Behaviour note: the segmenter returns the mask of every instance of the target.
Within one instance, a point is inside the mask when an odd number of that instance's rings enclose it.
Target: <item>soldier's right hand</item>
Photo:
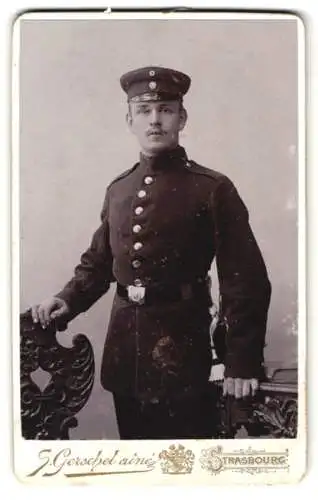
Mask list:
[[[32,316],[34,323],[40,323],[43,329],[47,327],[52,320],[57,319],[69,313],[69,307],[66,302],[62,299],[57,297],[53,297],[43,301],[41,304],[33,306],[31,309]]]

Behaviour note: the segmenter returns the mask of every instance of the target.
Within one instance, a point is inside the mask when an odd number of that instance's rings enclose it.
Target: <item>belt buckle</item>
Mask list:
[[[139,305],[140,305],[144,304],[145,300],[145,296],[146,288],[141,286],[136,286],[130,285],[127,287],[128,297],[132,302],[133,302]]]

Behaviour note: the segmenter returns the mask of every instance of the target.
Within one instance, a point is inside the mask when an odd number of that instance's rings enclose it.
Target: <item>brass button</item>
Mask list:
[[[142,281],[138,278],[137,277],[134,281],[134,286],[141,287],[142,285]]]
[[[139,233],[141,230],[142,229],[140,225],[138,224],[136,225],[134,225],[133,228],[132,227],[134,233]]]
[[[134,250],[140,250],[143,246],[144,245],[140,242],[135,242],[133,246]]]
[[[136,269],[140,267],[141,266],[141,262],[139,260],[136,260],[132,261],[132,266]]]
[[[139,206],[138,205],[135,209],[135,213],[136,215],[140,215],[143,211],[144,210],[143,207]]]
[[[150,176],[146,176],[144,180],[145,184],[149,185],[153,182],[153,178]]]
[[[140,198],[144,198],[146,195],[146,191],[142,190],[140,190],[137,194],[138,197]]]

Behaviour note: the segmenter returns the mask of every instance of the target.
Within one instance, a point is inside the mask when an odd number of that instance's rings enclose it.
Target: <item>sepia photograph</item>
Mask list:
[[[304,159],[300,136],[302,112],[301,74],[304,55],[300,49],[303,34],[301,21],[294,15],[110,15],[23,14],[15,23],[16,96],[14,122],[18,200],[18,276],[15,322],[20,323],[14,344],[17,420],[16,439],[22,442],[60,441],[77,442],[138,443],[166,440],[166,450],[158,455],[163,473],[187,473],[195,465],[214,474],[235,468],[224,454],[227,441],[245,456],[234,465],[259,470],[270,465],[288,474],[286,449],[302,435],[305,412],[298,376],[303,376],[304,338],[303,242],[304,220]],[[200,461],[179,443],[183,441],[216,446],[202,451]],[[281,443],[279,460],[266,456],[266,441]],[[252,445],[262,439],[262,456],[257,463]],[[36,461],[31,475],[44,474],[45,467]],[[64,463],[49,475],[63,471],[68,452],[63,451]],[[120,456],[120,448],[108,459],[108,466]],[[246,439],[249,447],[242,451]]]

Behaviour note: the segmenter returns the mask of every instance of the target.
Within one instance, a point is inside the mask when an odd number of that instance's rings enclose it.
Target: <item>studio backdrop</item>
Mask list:
[[[26,19],[21,22],[20,77],[20,302],[21,312],[59,291],[70,278],[82,252],[86,249],[97,226],[107,184],[138,161],[139,152],[135,137],[131,135],[125,121],[127,109],[126,97],[119,85],[119,78],[125,72],[140,66],[157,65],[172,67],[190,75],[193,83],[184,101],[189,117],[180,141],[191,159],[209,168],[220,171],[232,179],[249,210],[251,225],[264,257],[272,286],[272,296],[269,314],[265,358],[269,366],[297,365],[297,222],[298,218],[297,103],[297,20],[184,20],[180,19],[144,20],[39,20]],[[99,379],[100,360],[114,292],[113,288],[90,309],[71,322],[67,331],[57,335],[64,346],[71,345],[73,334],[84,332],[93,344],[97,374],[92,394],[87,405],[78,415],[79,426],[70,432],[73,439],[117,439],[118,435],[111,394],[102,390]]]

